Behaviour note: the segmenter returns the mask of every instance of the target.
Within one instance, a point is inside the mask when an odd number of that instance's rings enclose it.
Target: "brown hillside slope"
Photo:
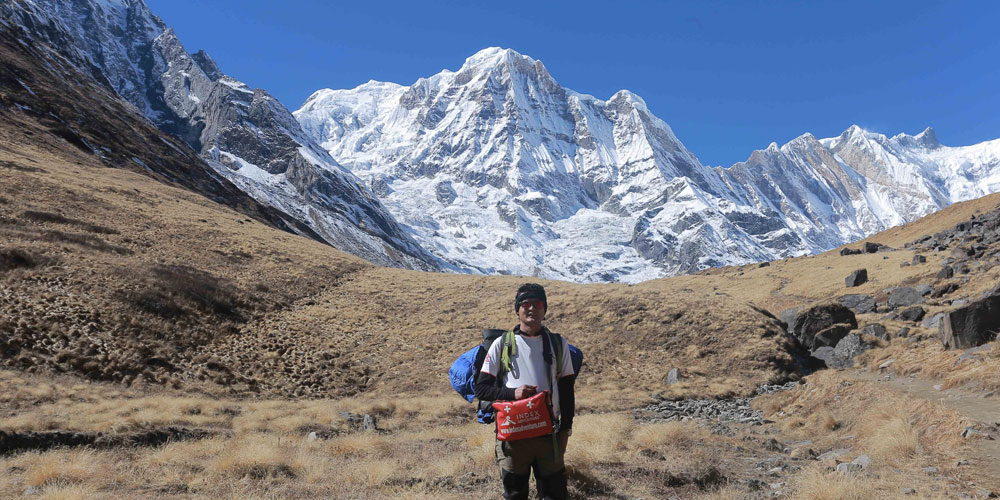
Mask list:
[[[16,42],[13,30],[1,30],[0,39],[0,165],[0,306],[0,364],[33,372],[66,372],[97,380],[128,384],[162,384],[189,390],[254,395],[333,397],[373,391],[448,392],[446,371],[453,358],[476,343],[481,329],[513,326],[511,296],[523,279],[423,274],[378,268],[313,242],[264,226],[287,227],[279,215],[258,205],[207,169],[188,149],[161,134],[108,91],[79,80],[59,78],[52,67],[60,61],[42,62],[32,48]],[[788,343],[775,320],[741,302],[621,286],[579,286],[548,282],[552,298],[550,325],[586,351],[589,380],[630,387],[634,399],[663,386],[663,376],[674,366],[684,369],[687,379],[673,391],[719,395],[750,392],[757,384],[785,379],[793,372]]]

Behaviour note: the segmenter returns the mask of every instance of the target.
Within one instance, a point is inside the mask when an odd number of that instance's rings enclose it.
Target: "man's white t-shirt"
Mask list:
[[[537,386],[539,392],[550,390],[552,396],[553,412],[557,419],[560,415],[558,385],[551,387],[551,382],[556,378],[556,356],[553,355],[551,372],[547,370],[548,366],[545,362],[543,353],[545,336],[541,334],[531,337],[520,334],[515,335],[516,349],[516,355],[511,358],[511,369],[505,374],[504,385],[509,388],[516,388],[522,385],[532,385]],[[504,335],[500,335],[493,343],[489,349],[483,363],[481,371],[489,374],[495,377],[502,367],[502,360],[501,353]],[[574,375],[573,367],[567,342],[563,337],[562,342],[562,369],[559,373],[561,377]]]

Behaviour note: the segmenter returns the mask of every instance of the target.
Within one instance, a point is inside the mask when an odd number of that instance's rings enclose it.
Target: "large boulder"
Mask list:
[[[906,321],[910,321],[915,322],[921,321],[924,317],[926,312],[921,306],[913,306],[903,310],[900,314],[900,318]]]
[[[838,302],[852,310],[856,314],[872,313],[876,311],[877,304],[874,298],[868,295],[860,294],[847,294],[837,298]]]
[[[859,269],[854,271],[849,275],[845,279],[845,287],[854,287],[859,286],[864,283],[868,281],[868,275],[866,269]]]
[[[995,339],[1000,328],[1000,286],[986,293],[984,297],[960,308],[947,312],[941,320],[939,327],[939,336],[944,345],[950,349],[963,349],[979,346]]]
[[[892,290],[889,295],[888,302],[889,307],[892,308],[915,305],[924,303],[924,299],[921,292],[911,287],[899,287]]]
[[[832,347],[837,345],[839,341],[848,335],[853,328],[852,325],[845,323],[839,323],[841,324],[836,324],[817,332],[813,338],[813,348],[816,348],[826,346]]]
[[[857,334],[849,334],[840,340],[835,347],[824,346],[816,349],[812,354],[812,356],[823,361],[828,368],[848,368],[854,366],[854,359],[857,355],[873,347],[869,343],[865,342],[861,336]]]
[[[853,311],[839,303],[822,303],[798,312],[790,326],[790,334],[804,346],[811,351],[818,347],[829,344],[830,340],[840,333],[841,328],[826,332],[817,345],[816,335],[837,325],[849,325],[848,330],[857,328],[857,321]]]
[[[839,341],[834,350],[833,356],[836,362],[838,368],[847,368],[854,366],[854,358],[858,355],[871,348],[872,346],[864,341],[860,335],[848,335]]]

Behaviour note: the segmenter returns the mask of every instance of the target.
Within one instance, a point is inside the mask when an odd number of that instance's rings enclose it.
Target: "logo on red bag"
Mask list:
[[[553,432],[552,417],[548,404],[549,398],[549,391],[543,391],[528,399],[509,402],[497,402],[492,405],[497,410],[498,434],[498,439],[504,441],[510,441],[542,436]]]

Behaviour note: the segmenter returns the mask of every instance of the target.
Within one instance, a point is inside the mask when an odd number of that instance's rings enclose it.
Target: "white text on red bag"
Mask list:
[[[511,441],[547,435],[553,433],[553,426],[550,405],[550,391],[544,391],[529,398],[515,401],[502,401],[494,402],[492,406],[496,410],[497,438],[502,441]]]

